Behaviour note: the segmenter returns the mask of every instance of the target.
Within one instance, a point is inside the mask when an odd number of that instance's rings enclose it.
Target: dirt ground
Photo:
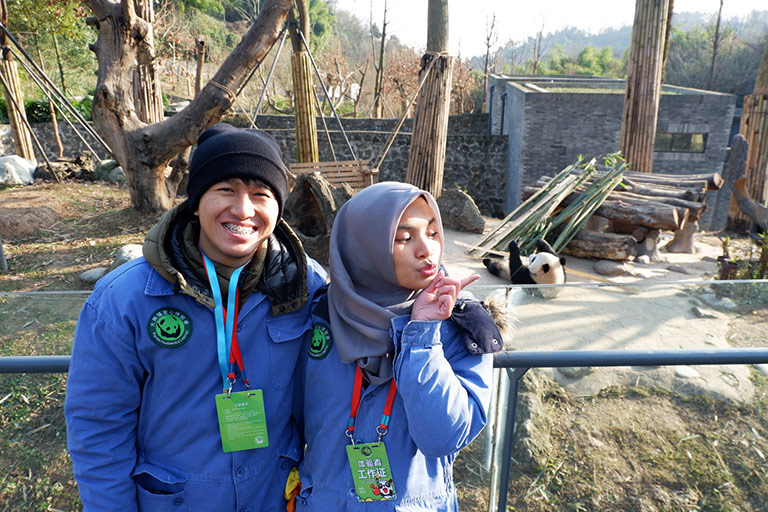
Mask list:
[[[518,430],[507,510],[618,511],[763,511],[768,500],[768,417],[768,385],[763,374],[751,367],[713,369],[659,368],[590,369],[586,371],[530,370],[526,376],[518,414]],[[734,347],[768,345],[768,314],[764,282],[752,295],[739,295],[729,289],[708,288],[717,272],[716,258],[722,253],[723,233],[699,233],[696,255],[664,254],[669,262],[635,266],[631,274],[609,278],[625,288],[566,287],[561,296],[551,301],[535,300],[520,290],[507,295],[515,309],[517,327],[510,343],[515,350]],[[0,274],[0,291],[88,290],[78,277],[84,270],[109,265],[116,250],[126,243],[139,243],[157,217],[132,211],[125,188],[105,184],[67,183],[0,190],[0,230],[10,271]],[[466,511],[487,511],[490,479],[486,466],[493,443],[482,437],[461,453],[455,465],[461,508]],[[482,236],[446,230],[446,267],[459,278],[474,272],[482,276],[473,288],[478,297],[502,288],[507,283],[487,273],[480,260],[467,255],[465,244],[477,244]],[[31,499],[33,475],[47,470],[15,467],[1,474],[0,502],[25,504]],[[66,465],[57,464],[59,474],[44,477],[57,482],[60,498],[46,497],[47,488],[36,491],[55,509],[70,510],[76,493]],[[569,283],[590,282],[595,261],[568,257]],[[704,303],[703,293],[732,298],[737,308],[726,310]],[[750,241],[733,236],[730,242],[743,260],[749,257]],[[718,313],[712,318],[699,318],[693,308]],[[25,483],[17,488],[6,487],[11,480]],[[3,431],[15,431],[15,423],[2,426]],[[487,219],[489,231],[499,219]],[[40,510],[31,506],[17,510]]]

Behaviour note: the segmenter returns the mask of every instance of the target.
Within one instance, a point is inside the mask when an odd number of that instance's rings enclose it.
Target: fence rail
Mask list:
[[[496,354],[493,367],[505,369],[510,382],[506,420],[502,429],[496,429],[501,434],[493,441],[502,443],[501,465],[493,464],[491,474],[489,512],[505,511],[508,498],[508,488],[515,429],[515,423],[520,381],[527,371],[532,368],[650,366],[693,365],[768,364],[768,348],[746,348],[742,349],[688,349],[666,350],[591,350],[527,351],[509,351]],[[52,355],[48,356],[12,356],[0,357],[0,374],[17,373],[66,373],[69,369],[70,355]],[[498,493],[497,499],[493,498]]]

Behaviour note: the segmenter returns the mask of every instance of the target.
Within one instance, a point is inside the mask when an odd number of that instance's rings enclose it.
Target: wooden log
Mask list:
[[[698,219],[688,219],[688,221],[682,229],[675,231],[673,239],[665,246],[665,250],[670,253],[683,253],[694,254],[696,250],[694,242],[694,236],[698,231],[699,228]]]
[[[690,209],[682,207],[665,204],[652,198],[644,199],[638,199],[623,193],[612,193],[593,214],[609,219],[621,221],[629,224],[640,225],[652,228],[669,230],[673,231],[682,228],[684,222],[690,213]],[[565,197],[560,203],[561,207],[568,206],[579,194],[575,192]],[[536,192],[537,187],[525,187],[522,194],[524,199]]]
[[[632,236],[623,234],[605,233],[581,229],[562,251],[563,253],[577,257],[588,258],[607,259],[617,261],[627,261],[635,257],[637,253],[637,243]]]
[[[703,202],[688,200],[663,194],[659,195],[651,195],[641,194],[626,190],[622,190],[618,188],[607,197],[611,200],[624,200],[630,202],[654,201],[657,202],[688,209],[698,218],[706,211],[707,207]],[[542,182],[538,181],[536,186],[543,186]]]

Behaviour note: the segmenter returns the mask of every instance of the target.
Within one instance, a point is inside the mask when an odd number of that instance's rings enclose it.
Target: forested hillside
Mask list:
[[[402,44],[390,31],[381,13],[363,21],[336,7],[333,1],[309,0],[311,25],[310,47],[320,75],[338,112],[344,116],[373,117],[376,76],[381,73],[381,117],[399,117],[405,113],[416,89],[421,52]],[[167,107],[193,97],[196,68],[195,41],[204,41],[206,50],[202,79],[205,84],[259,13],[261,0],[156,0],[154,30],[157,60]],[[717,16],[698,13],[675,13],[664,82],[743,95],[751,92],[768,29],[768,9],[743,18],[722,19],[716,64],[712,71],[713,36]],[[7,0],[9,8],[8,27],[57,85],[86,113],[95,83],[96,59],[87,47],[96,40],[96,31],[85,24],[90,11],[76,0]],[[497,73],[591,75],[622,78],[626,75],[626,55],[632,27],[616,27],[592,35],[575,26],[552,32],[544,25],[538,35],[521,41],[512,34],[498,34],[498,43],[491,48],[488,71]],[[457,57],[453,80],[452,114],[482,110],[485,56],[475,56],[470,59]],[[287,42],[267,84],[260,113],[293,113],[290,60],[291,44]],[[237,107],[251,116],[266,85],[269,68],[277,53],[277,45],[241,93]],[[46,120],[48,108],[41,92],[22,70],[22,82],[33,120]],[[314,79],[326,115],[332,112],[316,75]],[[384,58],[379,58],[383,38]],[[478,33],[476,38],[485,39],[487,35]]]

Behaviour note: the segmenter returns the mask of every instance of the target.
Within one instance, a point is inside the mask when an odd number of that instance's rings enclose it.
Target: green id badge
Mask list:
[[[221,437],[224,452],[240,451],[264,447],[268,446],[267,426],[264,408],[263,395],[261,390],[252,390],[224,394],[220,394],[215,397]]]
[[[358,499],[361,502],[392,500],[397,499],[385,446],[382,442],[351,445],[346,447]]]

